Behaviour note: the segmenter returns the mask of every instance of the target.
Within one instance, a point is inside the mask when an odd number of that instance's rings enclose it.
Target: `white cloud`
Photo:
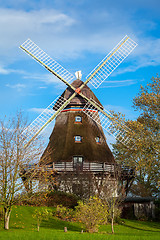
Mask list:
[[[7,61],[9,61],[8,57],[10,57],[10,61],[13,61],[13,57],[20,53],[19,52],[18,47],[26,38],[31,37],[35,38],[37,41],[39,38],[39,42],[43,42],[44,38],[50,39],[50,37],[56,33],[62,34],[64,30],[74,24],[74,19],[62,13],[56,11],[52,9],[50,10],[44,10],[46,9],[32,11],[28,12],[23,10],[8,9],[2,8],[0,10],[0,46],[1,50],[0,57],[4,56],[7,57]]]
[[[35,113],[39,113],[39,114],[43,112],[45,109],[46,108],[30,108],[32,109],[27,110]]]
[[[136,84],[139,80],[134,79],[131,79],[127,80],[119,80],[107,81],[107,80],[102,84],[104,85],[99,87],[101,88],[112,88],[119,87],[128,86]]]
[[[10,73],[10,70],[3,68],[5,67],[0,66],[0,74],[4,74],[5,75]]]
[[[15,89],[20,92],[22,89],[26,88],[26,85],[18,83],[16,84],[12,84],[14,85],[8,84],[6,84],[6,88],[7,87],[14,89]]]
[[[38,88],[44,89],[48,87],[49,85],[53,85],[55,87],[53,88],[64,89],[65,86],[66,88],[66,86],[62,81],[52,74],[51,73],[47,74],[30,73],[25,72],[23,78],[26,79],[31,79],[36,81],[38,85],[41,85],[42,83],[42,86],[38,86]]]
[[[0,74],[5,75],[7,75],[13,73],[19,74],[23,74],[26,73],[22,70],[18,69],[13,69],[7,68],[3,66],[0,66]]]
[[[75,59],[82,58],[86,53],[93,53],[106,54],[127,34],[133,38],[139,44],[129,58],[131,60],[135,59],[131,67],[121,68],[123,72],[135,71],[139,68],[152,65],[159,65],[160,59],[160,39],[143,37],[142,32],[156,28],[155,21],[151,20],[142,19],[140,24],[141,29],[137,30],[138,23],[134,17],[128,13],[124,14],[124,10],[120,9],[105,9],[99,13],[99,11],[91,11],[90,14],[82,18],[80,13],[63,13],[63,11],[59,11],[52,8],[48,9],[31,10],[29,11],[12,9],[10,8],[0,8],[0,58],[0,63],[8,64],[25,57],[25,54],[21,53],[18,47],[21,44],[29,37],[30,38],[50,55],[58,59],[62,58],[64,62],[69,59],[77,58]],[[6,74],[4,67],[0,72]]]

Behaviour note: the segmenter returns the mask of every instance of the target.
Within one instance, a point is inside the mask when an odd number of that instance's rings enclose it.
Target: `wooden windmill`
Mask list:
[[[55,167],[53,168],[60,172],[77,172],[78,170],[98,172],[111,170],[114,163],[114,158],[107,144],[103,130],[104,129],[114,136],[117,140],[122,142],[123,144],[127,144],[130,140],[127,133],[129,129],[124,125],[120,125],[118,130],[114,122],[111,114],[105,110],[97,98],[87,85],[90,82],[97,89],[120,64],[133,50],[137,45],[132,39],[127,36],[125,36],[117,45],[93,70],[86,78],[84,82],[81,79],[82,76],[80,71],[76,72],[76,78],[48,55],[29,39],[24,42],[20,47],[23,50],[68,86],[62,95],[56,98],[23,132],[25,140],[25,147],[27,147],[37,136],[52,120],[56,118],[55,126],[51,135],[49,143],[40,161],[40,165],[44,165]]]

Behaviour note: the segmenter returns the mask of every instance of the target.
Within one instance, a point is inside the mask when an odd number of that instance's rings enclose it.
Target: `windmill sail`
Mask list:
[[[67,104],[64,103],[68,102],[62,96],[58,96],[41,114],[22,132],[21,138],[23,139],[25,146],[28,146],[33,139],[43,130],[44,130],[47,125],[54,119]]]
[[[108,133],[112,135],[119,141],[125,145],[126,145],[129,143],[130,139],[129,137],[130,129],[124,124],[117,122],[114,121],[114,117],[111,114],[111,113],[106,110],[103,109],[102,111],[101,106],[97,106],[99,105],[92,99],[93,100],[89,99],[91,100],[87,102],[83,109],[84,112],[90,117],[98,124],[104,128]],[[99,114],[96,113],[98,112]],[[118,128],[117,126],[118,124]],[[93,111],[90,111],[91,110]]]
[[[105,129],[120,141],[125,144],[129,140],[126,134],[127,130],[126,126],[119,126],[119,130],[113,123],[112,118],[109,114],[96,104],[85,96],[81,91],[86,84],[90,81],[92,85],[96,88],[115,70],[118,66],[133,50],[137,45],[133,40],[126,36],[121,41],[98,65],[87,77],[86,81],[80,85],[77,89],[69,83],[74,80],[74,76],[70,73],[58,63],[49,56],[32,41],[28,39],[19,47],[28,54],[35,60],[65,83],[68,86],[73,90],[72,94],[69,99],[58,98],[51,103],[23,132],[22,136],[25,141],[25,146],[28,146],[33,139],[63,110],[76,95],[78,94],[85,99],[88,105],[85,106],[84,111],[87,115],[91,113],[87,110],[88,108],[95,109],[96,115],[92,114],[92,118]],[[100,120],[95,119],[99,110],[99,116]]]
[[[98,64],[86,78],[87,79],[86,82],[90,82],[95,88],[98,88],[108,77],[133,50],[137,45],[137,43],[127,36],[125,36],[110,53]]]
[[[61,80],[65,83],[70,83],[75,79],[74,75],[73,75],[54,60],[46,53],[33,42],[32,40],[28,39],[19,47],[35,60],[48,70],[51,72]]]

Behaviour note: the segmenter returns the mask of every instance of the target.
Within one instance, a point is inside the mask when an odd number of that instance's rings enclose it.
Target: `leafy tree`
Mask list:
[[[37,220],[37,231],[39,232],[40,225],[42,221],[43,220],[47,220],[51,215],[52,217],[52,212],[50,211],[46,208],[40,208],[35,210],[33,215],[31,216]]]
[[[90,197],[89,200],[83,201],[85,202],[81,201],[78,202],[78,206],[76,208],[76,219],[83,223],[85,226],[87,231],[91,233],[92,232],[98,232],[98,229],[100,224],[104,224],[107,222],[109,213],[108,212],[108,207],[107,205],[103,203],[101,199],[95,196],[94,197]]]
[[[156,196],[160,189],[160,157],[159,153],[160,139],[160,78],[157,76],[156,78],[152,78],[152,82],[148,83],[146,87],[141,87],[140,91],[137,96],[133,100],[133,106],[136,110],[140,112],[140,116],[134,121],[129,120],[127,121],[123,115],[119,113],[117,114],[114,113],[114,118],[121,124],[125,123],[130,129],[128,136],[131,139],[126,147],[118,142],[113,145],[114,149],[114,154],[118,162],[123,166],[129,166],[135,168],[136,170],[135,182],[132,187],[132,193],[143,196]]]
[[[30,147],[26,148],[23,147],[23,140],[21,134],[27,124],[23,117],[21,112],[18,112],[15,117],[8,119],[0,120],[0,194],[1,204],[4,210],[4,228],[9,230],[9,223],[12,207],[14,203],[15,197],[24,190],[27,185],[27,182],[31,180],[34,176],[34,172],[24,181],[22,181],[23,177],[23,166],[26,165],[33,164],[38,158],[41,153],[42,147],[35,141]]]

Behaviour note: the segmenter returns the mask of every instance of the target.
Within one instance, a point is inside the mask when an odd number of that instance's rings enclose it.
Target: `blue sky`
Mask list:
[[[137,118],[137,114],[132,107],[132,99],[137,95],[141,84],[145,86],[150,79],[158,74],[160,70],[160,13],[159,15],[160,4],[160,0],[136,0],[132,1],[122,0],[90,0],[31,0],[8,0],[4,1],[0,0],[0,109],[1,117],[12,115],[19,109],[25,112],[29,119],[31,121],[59,95],[64,91],[65,85],[58,80],[27,55],[19,49],[19,45],[23,43],[27,38],[31,39],[54,59],[73,74],[78,70],[82,71],[83,76],[82,81],[86,77],[91,70],[101,61],[126,34],[139,44],[130,55],[107,80],[101,87],[97,89],[91,88],[107,110],[112,109],[126,114],[126,118],[133,119]]]

